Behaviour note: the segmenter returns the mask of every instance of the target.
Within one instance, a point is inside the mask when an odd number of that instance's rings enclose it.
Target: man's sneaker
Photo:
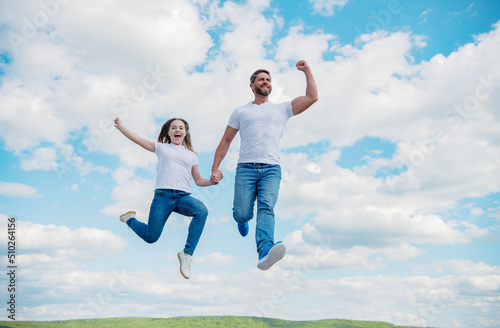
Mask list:
[[[238,228],[239,232],[243,237],[247,236],[247,235],[249,231],[249,225],[248,223],[240,224],[238,222]]]
[[[180,271],[182,275],[185,279],[189,279],[191,274],[191,270],[192,256],[186,254],[182,251],[177,254],[180,264]]]
[[[276,243],[265,248],[260,255],[260,259],[259,259],[257,267],[262,270],[267,270],[273,265],[284,257],[286,252],[286,247],[281,241]]]
[[[119,220],[127,224],[127,221],[132,218],[135,218],[136,216],[136,212],[134,211],[130,211],[126,213],[121,215]]]

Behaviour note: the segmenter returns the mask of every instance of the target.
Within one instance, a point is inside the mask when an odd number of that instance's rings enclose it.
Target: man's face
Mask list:
[[[253,85],[253,89],[256,94],[263,96],[268,96],[271,92],[272,90],[271,79],[269,75],[263,72],[260,72],[256,77],[255,82],[251,85]]]

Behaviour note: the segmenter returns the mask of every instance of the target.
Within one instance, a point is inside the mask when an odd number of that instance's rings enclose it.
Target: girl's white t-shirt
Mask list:
[[[260,105],[257,105],[251,102],[234,110],[229,119],[228,125],[240,131],[240,153],[238,163],[256,163],[279,164],[279,146],[282,135],[287,123],[288,119],[293,116],[291,101],[277,104],[268,101]]]
[[[191,193],[191,170],[193,166],[198,164],[198,160],[196,154],[182,146],[178,146],[173,144],[161,143],[155,142],[155,152],[158,158],[156,184],[155,189],[171,189],[183,191]]]

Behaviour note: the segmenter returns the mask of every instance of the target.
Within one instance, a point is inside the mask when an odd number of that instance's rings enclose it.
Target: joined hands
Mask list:
[[[219,170],[212,172],[210,179],[214,185],[217,185],[223,177],[223,173]]]

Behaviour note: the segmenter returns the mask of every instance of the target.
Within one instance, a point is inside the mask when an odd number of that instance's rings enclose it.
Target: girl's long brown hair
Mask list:
[[[179,118],[172,118],[167,121],[162,127],[158,137],[158,142],[161,143],[166,143],[170,144],[171,140],[168,134],[168,132],[170,128],[172,122],[176,120],[179,120],[183,122],[185,126],[186,135],[183,141],[183,146],[190,150],[190,151],[195,152],[192,146],[190,133],[189,130],[189,125],[187,121],[183,119]]]

